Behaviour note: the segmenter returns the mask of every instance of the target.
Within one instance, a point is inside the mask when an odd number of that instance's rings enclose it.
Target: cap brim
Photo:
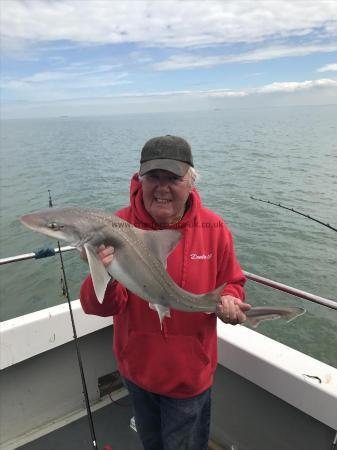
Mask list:
[[[155,159],[141,163],[139,173],[141,176],[147,173],[152,170],[159,170],[157,169],[169,171],[178,176],[184,176],[187,172],[190,166],[190,165],[184,162],[170,159]]]

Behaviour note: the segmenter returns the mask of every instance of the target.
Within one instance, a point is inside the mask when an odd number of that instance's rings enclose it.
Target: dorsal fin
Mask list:
[[[154,256],[156,256],[163,264],[166,268],[166,262],[168,255],[172,252],[179,242],[181,238],[182,234],[180,231],[174,230],[161,230],[153,231],[143,230],[137,229],[136,231],[139,237]]]

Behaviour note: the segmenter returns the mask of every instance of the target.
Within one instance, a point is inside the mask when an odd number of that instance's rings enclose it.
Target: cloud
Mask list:
[[[3,80],[1,87],[11,90],[19,95],[21,100],[36,102],[38,101],[61,100],[65,100],[70,101],[77,98],[99,98],[103,99],[116,98],[152,98],[180,96],[207,98],[241,98],[256,95],[263,95],[285,93],[294,93],[304,91],[312,91],[319,88],[329,88],[337,91],[337,79],[332,79],[326,78],[315,80],[309,80],[301,82],[290,81],[282,82],[275,82],[254,88],[247,88],[238,90],[224,89],[194,90],[167,90],[147,92],[137,91],[119,93],[115,93],[111,90],[103,92],[101,96],[97,90],[92,91],[92,95],[87,95],[88,89],[95,88],[103,88],[116,86],[122,84],[126,85],[133,83],[128,78],[128,73],[124,72],[114,74],[114,76],[110,73],[106,76],[99,76],[100,67],[97,68],[98,75],[92,69],[92,75],[79,78],[77,72],[72,72],[72,76],[69,78],[69,71],[41,72],[28,77],[14,80]],[[61,81],[57,86],[52,89],[54,80]],[[83,95],[83,88],[86,95]]]
[[[337,63],[335,64],[329,64],[322,67],[317,70],[319,72],[320,72],[337,71]]]
[[[332,52],[337,52],[337,3],[331,0],[308,0],[304,1],[284,0],[210,0],[206,1],[186,0],[114,0],[1,0],[1,43],[3,59],[1,84],[3,89],[2,98],[3,104],[25,102],[32,105],[38,102],[58,102],[85,99],[125,99],[140,102],[150,97],[149,102],[169,102],[170,97],[179,96],[193,102],[213,103],[212,98],[222,97],[233,103],[255,100],[254,95],[268,96],[280,92],[293,99],[298,91],[320,96],[325,86],[324,95],[336,91],[334,79],[311,80],[316,77],[312,73],[312,67],[318,68],[319,73],[336,71],[335,64],[329,64]],[[225,75],[223,70],[192,70],[201,68],[210,69],[225,64],[233,64]],[[255,76],[262,72],[263,86],[256,87],[256,79],[251,82],[246,78]],[[281,58],[293,58],[280,64],[262,63]],[[247,66],[244,71],[240,65],[260,62],[259,67]],[[312,55],[303,64],[294,58]],[[179,69],[190,69],[189,74],[182,74]],[[318,64],[315,60],[315,55],[320,55]]]
[[[231,63],[251,63],[259,61],[281,58],[288,57],[293,57],[304,56],[317,53],[328,53],[337,51],[337,44],[330,44],[328,45],[317,45],[295,46],[271,46],[235,55],[204,56],[201,54],[195,55],[181,55],[173,56],[164,61],[153,64],[153,68],[160,71],[202,67],[207,68],[217,65]]]
[[[200,94],[208,97],[219,98],[236,98],[245,97],[249,95],[249,90],[243,90],[237,91],[225,89],[224,90],[218,89],[220,90],[213,90],[200,92]]]
[[[244,90],[216,89],[204,90],[179,90],[144,92],[132,92],[113,95],[113,98],[117,98],[130,97],[134,98],[145,97],[169,97],[178,96],[201,97],[207,97],[238,98],[259,94],[290,93],[313,90],[319,88],[330,88],[335,89],[337,94],[337,79],[320,79],[318,80],[310,80],[302,82],[276,82],[255,88],[248,88]]]
[[[155,112],[166,112],[208,110],[224,106],[232,108],[241,107],[271,106],[336,104],[337,98],[337,79],[322,79],[302,82],[271,83],[253,89],[239,90],[218,89],[214,90],[173,90],[146,92],[140,90],[102,96],[95,95],[88,90],[86,96],[61,98],[58,92],[54,92],[46,97],[34,98],[34,102],[30,101],[10,102],[3,105],[3,118],[34,117],[53,117],[63,115],[83,116],[92,115]]]
[[[232,0],[192,1],[169,0],[163,1],[126,1],[87,0],[80,3],[76,0],[36,0],[32,1],[11,0],[2,3],[2,32],[7,46],[11,47],[56,41],[71,42],[81,44],[101,44],[137,43],[147,46],[162,46],[178,48],[187,48],[211,46],[228,43],[259,42],[268,38],[302,37],[314,33],[327,37],[335,36],[337,32],[337,4],[333,1],[303,1],[284,0],[236,1]]]
[[[286,93],[293,93],[295,92],[312,90],[316,88],[337,88],[337,79],[320,79],[318,80],[312,80],[300,82],[276,82],[255,88],[245,90],[235,91],[221,90],[205,92],[204,94],[213,97],[242,97],[250,95],[263,94]]]
[[[314,80],[299,82],[275,82],[265,86],[255,89],[256,93],[269,93],[288,92],[286,93],[293,92],[303,90],[308,90],[316,88],[337,88],[337,80],[331,79],[320,79],[318,80]]]
[[[128,71],[118,71],[119,65],[104,64],[96,65],[89,65],[88,62],[77,62],[65,66],[60,70],[49,70],[36,72],[28,76],[15,77],[3,76],[0,85],[3,90],[3,96],[9,98],[19,98],[26,101],[54,100],[80,96],[87,96],[89,91],[91,96],[97,96],[104,90],[105,94],[114,92],[110,91],[116,86],[132,84]]]

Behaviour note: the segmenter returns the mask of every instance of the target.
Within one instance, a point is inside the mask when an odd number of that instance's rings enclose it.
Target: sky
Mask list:
[[[3,118],[76,116],[171,111],[184,111],[297,105],[337,104],[337,0],[157,0],[153,1],[131,0],[0,0],[1,42],[1,114]]]

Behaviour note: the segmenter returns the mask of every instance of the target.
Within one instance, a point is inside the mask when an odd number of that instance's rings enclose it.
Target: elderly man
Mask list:
[[[131,180],[130,205],[116,213],[120,217],[141,229],[179,229],[182,234],[180,241],[167,260],[167,270],[172,279],[185,290],[198,294],[208,292],[225,283],[216,314],[170,310],[170,316],[166,316],[160,325],[156,312],[151,306],[116,281],[110,281],[102,305],[97,300],[90,275],[84,280],[80,296],[83,309],[87,314],[114,315],[114,350],[119,369],[130,392],[135,412],[136,426],[145,450],[207,450],[210,419],[210,398],[213,376],[217,363],[217,345],[216,322],[217,316],[226,323],[234,325],[246,321],[245,312],[251,307],[243,302],[245,278],[235,255],[232,235],[223,220],[213,212],[203,207],[198,193],[194,185],[196,177],[190,145],[181,137],[167,135],[150,139],[142,149],[139,173],[135,174]],[[107,267],[113,259],[114,248],[101,246],[96,252]]]

